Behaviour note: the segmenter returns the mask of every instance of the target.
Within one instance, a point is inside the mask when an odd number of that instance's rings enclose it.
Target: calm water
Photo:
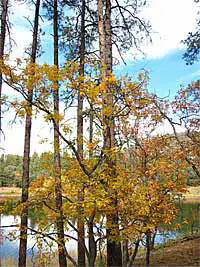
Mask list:
[[[163,243],[167,241],[169,239],[182,238],[180,237],[192,235],[198,233],[200,234],[200,202],[186,203],[188,202],[179,202],[181,203],[177,203],[177,206],[180,210],[177,216],[175,221],[173,222],[171,226],[165,226],[162,230],[161,228],[156,237],[156,243]],[[180,228],[173,230],[172,229],[175,224],[180,224]]]
[[[18,235],[19,237],[19,232],[18,228],[14,227],[6,227],[5,229],[5,226],[15,225],[20,223],[20,217],[16,216],[1,214],[0,217],[0,260],[4,260],[3,259],[8,257],[8,256],[12,258],[17,259],[18,255],[19,241]],[[35,245],[35,239],[34,234],[32,234],[30,230],[28,232],[27,253],[28,257],[34,257],[37,253],[37,248]],[[77,247],[76,246],[76,241],[72,240],[68,241],[66,246],[68,251],[72,250]],[[29,219],[28,222],[29,227],[33,229],[37,230],[37,225],[35,225],[32,219]],[[49,252],[53,251],[57,249],[57,247],[56,243],[55,243],[50,246],[52,247],[47,250],[45,250],[45,252]],[[70,228],[67,233],[71,235],[70,236],[76,237],[74,231]],[[49,232],[53,232],[54,230],[55,229],[51,228],[50,227]],[[48,237],[45,241],[49,242]],[[1,263],[0,266],[1,267]]]
[[[170,238],[175,238],[180,237],[186,235],[190,235],[199,232],[200,234],[200,203],[179,203],[180,211],[174,223],[175,224],[179,223],[182,227],[173,232],[170,228],[168,230],[160,229],[156,237],[156,243],[162,243],[166,242]],[[11,227],[9,228],[0,228],[0,260],[9,256],[10,257],[17,259],[19,241],[12,238],[13,237],[7,238],[8,234],[14,231],[14,234],[17,236],[18,232],[16,228]],[[20,222],[19,216],[14,217],[8,214],[0,214],[0,225],[3,226],[13,225]],[[36,248],[33,249],[35,242],[34,238],[30,235],[28,239],[28,256],[31,257],[36,253]],[[67,248],[70,250],[76,249],[76,245],[75,241],[69,241],[67,244]],[[30,217],[29,221],[29,225],[33,228],[38,227],[34,223],[34,219]],[[74,233],[69,233],[74,236]],[[53,248],[57,247],[54,244]]]

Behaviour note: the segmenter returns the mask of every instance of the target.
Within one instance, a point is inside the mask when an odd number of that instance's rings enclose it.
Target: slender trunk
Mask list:
[[[157,233],[157,227],[155,227],[155,229],[151,239],[151,250],[153,250],[155,245],[155,240]]]
[[[84,245],[85,241],[85,236],[84,221],[83,214],[84,212],[82,207],[79,207],[78,210],[78,219],[77,223],[78,235],[78,266],[80,267],[84,267],[85,265],[85,249]],[[78,193],[78,202],[81,204],[84,200],[84,189],[82,188]]]
[[[66,254],[65,255],[66,247],[65,249],[64,230],[63,213],[62,208],[62,196],[61,173],[61,169],[60,150],[59,129],[59,121],[58,117],[59,113],[59,85],[57,80],[56,86],[57,84],[56,89],[54,89],[53,97],[54,105],[54,116],[55,114],[54,121],[54,168],[55,190],[55,204],[57,212],[56,222],[57,232],[58,248],[59,266],[62,267],[66,267],[67,265]],[[58,69],[59,68],[58,55],[58,19],[57,0],[54,0],[53,4],[54,4],[53,26],[54,38],[54,64],[57,68]]]
[[[78,219],[77,223],[78,233],[78,266],[83,267],[85,266],[85,250],[84,246],[85,240],[85,234],[83,213],[84,213],[82,206],[78,209]],[[80,87],[79,89],[78,96],[77,117],[77,150],[82,160],[83,158],[83,97],[80,92]],[[79,72],[80,76],[84,77],[84,71],[85,63],[84,65],[85,55],[85,0],[82,0],[81,17],[81,30],[80,45],[79,49],[80,57],[80,67]],[[84,188],[81,188],[78,193],[78,202],[81,204],[84,200]],[[81,88],[81,83],[80,86]]]
[[[95,241],[94,235],[94,231],[93,227],[94,225],[95,211],[95,207],[93,212],[94,213],[90,216],[88,224],[88,236],[89,245],[88,243],[89,251],[89,257],[88,262],[89,260],[89,265],[90,267],[94,267],[95,266],[95,262],[97,254],[97,245]],[[93,141],[93,123],[94,119],[93,112],[93,107],[91,104],[91,108],[89,116],[89,142],[92,143]],[[92,148],[89,152],[89,159],[91,160],[93,156],[93,153]]]
[[[112,41],[111,24],[111,2],[110,0],[106,0],[105,13],[105,21],[104,25],[105,37],[105,61],[107,73],[107,75],[111,73],[112,71]]]
[[[146,266],[149,266],[150,264],[150,258],[151,244],[151,233],[149,229],[146,234]]]
[[[137,240],[135,244],[134,250],[131,256],[130,257],[128,264],[128,267],[131,267],[132,266],[137,254],[139,248],[140,240]]]
[[[3,58],[5,45],[6,31],[6,24],[8,9],[8,0],[1,0],[1,24],[0,41],[0,60],[4,59]],[[1,144],[2,127],[2,73],[0,70],[0,142]]]
[[[95,214],[94,212],[94,214],[90,216],[88,224],[88,228],[89,242],[89,267],[93,267],[95,266],[95,262],[97,254],[97,249],[95,240],[94,236],[93,225]]]
[[[122,263],[123,267],[127,267],[128,261],[129,261],[128,248],[128,239],[126,239],[122,241]]]
[[[102,78],[104,79],[111,74],[112,70],[112,47],[111,24],[111,4],[110,0],[105,0],[105,15],[104,12],[104,1],[100,0],[98,2],[98,20],[99,42]],[[107,193],[111,194],[110,195],[111,204],[113,208],[113,213],[107,215],[107,225],[106,229],[107,239],[107,266],[122,266],[122,261],[121,246],[120,242],[115,241],[115,237],[119,235],[119,223],[117,207],[117,199],[116,192]],[[114,146],[115,142],[114,127],[114,120],[111,114],[103,116],[104,134],[104,147],[106,151],[110,151]],[[104,108],[108,107],[113,109],[113,95],[112,88],[110,88],[108,83],[106,90],[106,95],[103,100],[104,104]],[[111,175],[113,179],[116,175],[116,163],[112,156],[106,155],[106,161],[111,171],[110,175]]]
[[[93,141],[93,129],[94,117],[93,110],[93,106],[91,106],[91,109],[89,115],[89,143],[92,143]],[[89,152],[89,158],[91,159],[93,156],[93,152],[92,148]]]
[[[103,0],[98,0],[98,25],[99,41],[100,59],[100,63],[102,75],[103,77],[105,65],[105,34],[104,27],[103,4]]]
[[[23,164],[22,187],[22,203],[27,203],[28,198],[29,182],[29,176],[30,154],[30,146],[31,136],[32,114],[32,106],[33,90],[29,90],[27,106],[28,106],[25,122],[25,132],[24,149]],[[21,267],[25,267],[26,265],[26,261],[27,239],[27,235],[28,213],[28,208],[25,204],[25,207],[22,212],[21,217],[20,236],[19,253],[18,266]],[[33,33],[32,52],[31,57],[32,63],[35,63],[36,59],[37,46],[38,34],[39,20],[40,0],[37,0],[36,4],[35,13],[34,26]]]

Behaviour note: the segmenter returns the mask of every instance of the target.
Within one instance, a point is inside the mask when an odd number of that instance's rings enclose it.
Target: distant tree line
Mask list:
[[[21,187],[22,185],[21,176],[22,178],[22,171],[23,157],[19,155],[9,154],[2,154],[0,157],[0,186],[9,187],[15,186],[16,187]],[[49,152],[45,152],[40,154],[34,152],[30,159],[30,181],[32,181],[38,177],[39,176],[43,175],[47,175],[52,176],[51,169],[52,166],[53,168],[53,153]],[[200,184],[200,180],[197,175],[193,172],[191,168],[187,170],[188,175],[187,184],[188,185],[196,185]],[[61,155],[61,159],[62,169],[64,170],[67,168],[65,159],[65,155]],[[182,134],[178,136],[182,136]]]
[[[7,154],[2,154],[0,157],[0,186],[14,186],[21,187],[22,185],[21,176],[22,178],[22,167],[23,157],[19,155]],[[52,153],[42,153],[40,156],[38,153],[34,153],[31,157],[30,162],[30,181],[34,180],[35,178],[43,173],[47,172],[47,167],[46,169],[47,164],[48,164],[53,161],[53,157]],[[47,156],[50,159],[43,166],[43,162],[47,160]]]

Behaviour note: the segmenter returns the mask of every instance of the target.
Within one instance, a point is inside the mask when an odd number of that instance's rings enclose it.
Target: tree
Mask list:
[[[197,21],[196,30],[195,32],[189,32],[187,38],[181,42],[186,45],[187,48],[186,51],[183,56],[184,60],[185,60],[187,65],[191,65],[195,63],[195,62],[199,60],[200,48],[200,21],[197,17]],[[199,0],[195,0],[196,3],[199,3]],[[199,16],[199,11],[198,14]]]
[[[59,126],[59,80],[55,79],[53,90],[54,116],[53,126],[54,128],[54,168],[55,190],[55,204],[57,212],[56,225],[57,229],[58,243],[59,267],[63,267],[67,266],[66,254],[64,234],[64,226],[62,206],[62,193],[61,174],[61,170],[60,149]],[[58,55],[58,1],[54,0],[53,5],[53,26],[54,48],[54,66],[56,70],[55,75],[59,68]]]
[[[84,136],[83,129],[83,97],[81,94],[81,88],[83,82],[84,84],[83,80],[80,84],[78,92],[77,114],[77,153],[79,153],[81,159],[83,160],[83,134]],[[82,217],[82,212],[81,208],[77,210],[80,215],[80,217],[78,217],[77,225],[78,235],[78,266],[80,266],[84,267],[85,265],[85,249],[84,245],[85,241],[85,231],[84,220]],[[79,51],[80,61],[80,68],[79,73],[83,78],[84,80],[85,68],[85,16],[85,4],[86,6],[85,0],[82,0],[81,13],[81,30]],[[78,201],[83,201],[84,197],[84,188],[83,186],[78,193]]]
[[[9,0],[1,0],[0,9],[1,14],[0,17],[1,23],[0,40],[0,60],[3,60],[5,46],[6,32],[7,26],[8,28],[7,22],[8,10],[9,4]],[[2,74],[0,71],[0,140],[1,142],[2,128]]]
[[[25,206],[23,210],[21,215],[20,238],[19,252],[18,265],[20,267],[25,267],[26,265],[26,259],[27,241],[27,237],[28,215],[28,208],[26,205],[27,200],[28,202],[29,180],[30,155],[31,130],[32,118],[32,105],[33,93],[33,89],[32,84],[28,89],[27,103],[26,110],[25,129],[24,150],[23,163],[22,186],[22,203],[25,203]],[[36,60],[37,48],[38,38],[39,18],[40,4],[40,0],[37,0],[35,6],[35,13],[33,31],[33,37],[31,53],[31,63],[34,64]],[[34,75],[34,67],[33,65],[32,71],[32,75]]]
[[[98,39],[97,32],[97,20],[95,8],[96,6],[92,4],[92,1],[88,0],[84,2],[84,31],[82,21],[83,17],[83,5],[82,0],[76,1],[72,1],[64,0],[62,2],[63,6],[67,5],[71,10],[71,14],[68,14],[63,17],[62,28],[61,26],[62,38],[60,44],[61,48],[64,53],[66,59],[70,61],[80,61],[80,40],[84,33],[85,45],[85,50],[84,54],[87,59],[95,57],[97,50],[93,47],[97,37]]]
[[[102,244],[107,244],[107,266],[122,266],[121,242],[126,241],[123,264],[131,266],[137,251],[140,242],[146,238],[147,244],[147,263],[149,262],[151,240],[153,235],[160,223],[170,223],[175,215],[174,201],[173,197],[179,192],[183,192],[185,175],[184,171],[185,161],[183,151],[171,141],[171,135],[153,135],[154,130],[167,118],[160,112],[164,110],[157,97],[148,93],[147,88],[148,79],[146,73],[140,73],[136,81],[129,77],[123,77],[119,79],[112,74],[113,60],[113,53],[112,48],[114,43],[112,14],[117,10],[122,12],[124,6],[120,6],[117,0],[113,6],[109,0],[104,1],[98,0],[98,24],[100,59],[100,65],[85,60],[85,39],[84,30],[85,26],[84,12],[87,7],[82,0],[82,20],[79,43],[79,63],[66,62],[63,66],[59,66],[58,57],[58,2],[48,3],[53,10],[54,40],[54,65],[21,62],[14,66],[4,63],[1,69],[5,76],[5,81],[23,96],[26,101],[21,101],[21,97],[15,106],[26,110],[29,94],[28,85],[34,87],[34,94],[31,103],[35,108],[37,112],[43,112],[46,122],[53,122],[54,140],[54,155],[48,152],[40,162],[46,164],[39,175],[31,184],[31,193],[27,202],[17,208],[24,210],[24,205],[28,205],[37,211],[42,210],[46,216],[39,221],[38,230],[29,228],[38,240],[44,239],[53,241],[58,245],[59,261],[59,266],[66,266],[68,258],[76,267],[77,263],[69,255],[65,246],[65,238],[76,240],[80,249],[78,255],[78,265],[85,265],[85,254],[91,267],[95,265],[95,261],[99,245],[99,254],[102,254]],[[70,93],[76,98],[78,104],[77,111],[77,135],[74,139],[70,134],[70,126],[59,109],[61,100],[60,95],[63,89]],[[64,222],[77,233],[78,239],[64,230]],[[132,255],[128,258],[127,248],[130,243],[137,244],[132,249]],[[56,231],[47,232],[46,227],[50,220]],[[60,141],[65,145],[63,160],[61,165],[61,156]],[[83,132],[83,123],[90,126],[89,132]],[[89,248],[85,244],[85,240],[88,236],[89,242]],[[91,110],[93,117],[89,123],[89,117]],[[84,231],[84,224],[88,226],[88,232]],[[170,110],[164,109],[168,114]]]
[[[110,0],[108,0],[104,3],[102,0],[98,0],[98,16],[99,44],[101,67],[101,76],[102,80],[106,82],[106,79],[108,79],[112,72],[112,45],[111,22],[111,4]],[[109,88],[109,83],[106,83],[106,93],[103,100],[104,106],[103,105],[104,110],[110,110],[103,115],[103,125],[104,129],[103,136],[104,148],[106,156],[105,160],[108,166],[108,174],[115,180],[116,172],[115,174],[116,164],[115,159],[112,158],[110,154],[115,145],[114,121],[113,118],[113,95],[112,88]],[[113,213],[107,215],[107,227],[106,231],[107,237],[107,266],[122,266],[122,262],[121,247],[120,243],[113,239],[113,232],[119,231],[119,221],[117,207],[117,202],[116,191],[110,192],[108,187],[108,193],[110,196],[110,204],[113,208]]]
[[[119,244],[123,239],[138,244],[148,233],[148,238],[152,237],[155,230],[162,223],[169,224],[175,216],[174,197],[179,193],[184,191],[185,169],[186,164],[183,150],[176,146],[173,141],[174,137],[167,135],[153,135],[154,131],[163,123],[164,117],[160,112],[158,99],[153,95],[148,94],[146,87],[147,79],[145,73],[138,75],[138,79],[135,83],[128,77],[117,79],[112,73],[97,83],[97,77],[84,75],[84,85],[79,92],[93,105],[94,120],[93,143],[87,142],[84,137],[84,160],[80,159],[76,149],[76,143],[68,139],[65,134],[69,126],[61,115],[55,117],[54,111],[52,107],[52,91],[55,87],[55,80],[59,79],[60,84],[64,87],[72,89],[76,94],[82,80],[79,74],[79,65],[68,61],[66,65],[57,69],[53,66],[35,64],[36,74],[34,80],[35,92],[34,105],[45,112],[45,117],[49,121],[59,120],[61,126],[58,130],[60,137],[70,149],[65,152],[65,160],[67,165],[62,173],[63,218],[69,226],[77,232],[74,223],[80,215],[76,213],[78,208],[82,208],[82,217],[92,223],[96,230],[89,233],[95,241],[93,245],[99,245],[101,251],[103,241],[109,239],[110,243]],[[54,231],[48,234],[45,229],[49,219],[55,225],[57,221],[58,215],[54,199],[54,180],[50,166],[51,155],[47,155],[49,159],[47,163],[49,167],[45,173],[31,183],[31,197],[28,202],[34,209],[43,211],[47,215],[39,221],[39,230],[30,229],[41,238],[48,238],[57,242]],[[15,83],[28,83],[33,80],[29,70],[30,66],[25,66],[19,66],[22,72],[17,69],[2,69],[7,77],[11,76]],[[105,130],[102,126],[106,117],[111,116],[115,124],[115,145],[105,151],[103,139],[104,141]],[[110,106],[105,108],[105,99],[108,95],[108,88],[112,94],[114,104],[111,111]],[[77,195],[83,184],[85,192],[83,201],[78,201]],[[118,222],[110,220],[117,211]],[[133,249],[132,255],[128,264],[133,260],[137,251]],[[73,240],[77,239],[65,232],[66,237]],[[113,204],[113,197],[117,197],[117,205]],[[86,256],[90,258],[87,248],[85,248]],[[147,260],[149,259],[150,251],[148,246]],[[88,156],[92,147],[93,156]],[[108,236],[108,230],[112,229],[112,233]],[[26,92],[21,91],[26,98]],[[67,253],[66,257],[70,258]]]
[[[6,155],[2,154],[1,156],[0,163],[1,161],[0,168],[0,182],[1,186],[14,186],[12,185],[19,187],[21,186],[21,182],[20,177],[22,173],[22,157],[17,155],[9,155],[11,154]]]
[[[200,173],[198,161],[199,153],[199,142],[200,144],[199,135],[199,123],[200,119],[199,106],[199,92],[200,84],[199,80],[195,82],[190,84],[185,88],[181,88],[177,93],[173,101],[172,102],[160,100],[157,104],[157,106],[160,112],[161,116],[167,120],[173,131],[175,142],[177,146],[179,146],[184,153],[185,160],[187,163],[189,168],[192,169],[193,175],[200,179]],[[178,133],[177,127],[181,127],[183,132],[182,133]],[[172,107],[172,114],[168,111],[170,104]],[[188,175],[191,175],[189,171]]]

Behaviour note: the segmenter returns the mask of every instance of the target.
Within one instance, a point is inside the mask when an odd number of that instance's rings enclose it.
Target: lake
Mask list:
[[[155,242],[158,243],[164,243],[170,239],[180,238],[185,236],[189,236],[195,234],[200,233],[200,202],[186,202],[180,201],[177,205],[177,206],[180,210],[175,220],[172,224],[170,227],[170,225],[163,228],[163,232],[161,228],[157,235]],[[172,230],[172,229],[175,224],[180,224],[180,228],[175,229],[177,230]],[[168,230],[165,229],[168,228]]]
[[[155,240],[156,243],[163,243],[170,239],[174,239],[175,238],[194,234],[200,231],[200,202],[189,203],[185,202],[176,203],[180,209],[180,211],[176,219],[172,224],[180,224],[180,228],[175,231],[170,229],[171,227],[169,226],[167,231],[165,227],[163,229],[159,229],[158,233]],[[4,228],[3,226],[13,225],[18,224],[20,221],[19,215],[15,217],[9,214],[0,214],[0,226],[3,228],[0,228],[0,267],[1,267],[1,261],[8,257],[13,259],[14,262],[17,262],[19,240],[13,240],[12,235],[8,238],[9,233],[14,233],[16,236],[18,233],[17,229],[12,227],[8,228]],[[34,248],[35,241],[33,237],[30,236],[28,239],[28,249],[27,254],[29,258],[33,257],[36,253],[36,248]],[[67,244],[67,248],[69,251],[76,250],[76,241],[68,241]],[[33,216],[29,218],[29,225],[33,228],[37,228],[37,225],[34,224],[34,218]],[[56,245],[52,245],[52,250],[56,249]],[[71,235],[76,235],[70,229]]]

